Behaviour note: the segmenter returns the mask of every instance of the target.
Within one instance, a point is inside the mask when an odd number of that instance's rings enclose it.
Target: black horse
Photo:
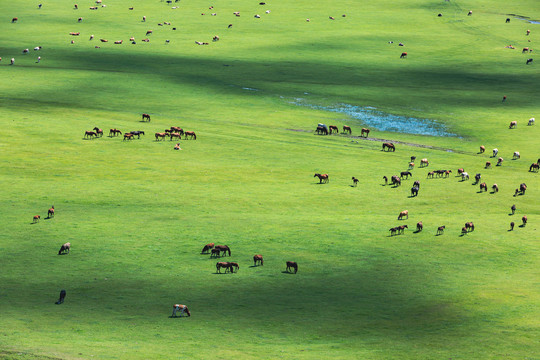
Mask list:
[[[412,187],[411,190],[411,196],[413,197],[418,195],[419,189],[419,188],[415,186],[416,187]]]
[[[140,135],[145,135],[144,131],[131,131],[130,133],[135,136],[138,136],[138,139],[140,139]]]
[[[409,171],[404,171],[400,173],[400,178],[406,177],[407,179],[410,175],[412,178],[412,173]]]

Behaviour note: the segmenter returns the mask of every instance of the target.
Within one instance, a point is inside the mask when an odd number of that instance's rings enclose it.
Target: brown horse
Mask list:
[[[175,132],[171,133],[170,134],[170,140],[173,140],[171,139],[176,138],[180,140],[181,138],[181,134],[177,133],[173,133]]]
[[[480,186],[480,192],[485,191],[487,192],[488,191],[487,186],[488,185],[484,182],[485,183],[481,183]]]
[[[54,217],[55,211],[54,206],[52,206],[48,211],[48,218],[50,218]]]
[[[401,225],[397,227],[398,233],[399,234],[404,234],[404,230],[409,227],[406,225]]]
[[[171,136],[167,133],[155,133],[155,137],[156,141],[159,141],[159,139],[163,140],[166,138],[164,137]]]
[[[534,171],[538,172],[540,168],[540,164],[538,163],[532,163],[529,169],[529,172],[533,172]]]
[[[201,252],[203,254],[208,254],[209,251],[214,248],[215,244],[213,243],[208,243],[210,244],[206,244],[203,248]]]
[[[334,125],[330,125],[329,128],[329,133],[332,134],[333,132],[338,133],[339,133],[338,127]]]
[[[509,129],[516,128],[517,126],[517,121],[511,121],[510,126],[509,124]]]
[[[286,264],[287,267],[286,270],[288,272],[291,270],[289,269],[294,269],[294,273],[296,274],[298,270],[298,266],[296,262],[291,261],[287,261]]]
[[[485,169],[491,168],[491,162],[489,161],[487,161],[485,165]]]
[[[96,132],[96,136],[101,137],[103,136],[103,130],[97,127],[95,127],[92,129]]]
[[[186,131],[184,132],[185,138],[185,139],[189,139],[187,138],[189,137],[194,140],[198,139],[197,138],[197,137],[194,131]]]
[[[465,222],[465,227],[467,230],[468,231],[473,232],[475,228],[474,224],[472,223],[474,222],[467,222],[466,224]]]
[[[478,153],[484,153],[485,151],[485,146],[481,145],[483,146],[480,146],[480,152]]]
[[[186,305],[180,304],[176,304],[174,305],[173,306],[173,312],[171,316],[172,317],[176,317],[177,312],[180,312],[180,316],[182,316],[185,312],[189,318],[191,315]]]
[[[405,210],[401,212],[400,213],[398,217],[398,220],[402,220],[405,216],[408,220],[409,211],[408,213],[408,210]]]
[[[134,139],[134,135],[131,133],[125,133],[124,136],[124,140],[123,138],[124,142],[127,138],[127,140],[132,140]]]
[[[110,137],[114,136],[121,135],[122,133],[119,129],[113,128],[115,129],[110,129],[109,135]]]
[[[146,120],[145,119],[149,121],[150,122],[151,120],[150,115],[145,113],[143,113],[142,116],[142,121]]]
[[[445,227],[446,226],[439,226],[437,230],[437,235],[442,235],[444,233]]]
[[[496,166],[501,166],[504,160],[502,157],[499,157],[497,162]]]
[[[33,223],[39,222],[40,218],[40,215],[35,215],[33,218]]]
[[[347,133],[352,134],[352,130],[350,126],[344,125],[343,128],[343,133],[349,132]]]
[[[522,224],[523,222],[522,226],[525,226],[527,224],[527,220],[528,220],[526,215],[525,214],[522,218]]]
[[[362,128],[361,133],[361,137],[364,137],[364,134],[366,138],[367,138],[370,132],[370,129],[366,128]]]
[[[520,184],[519,192],[523,195],[525,194],[527,187],[525,183],[521,183],[523,184]]]
[[[171,126],[170,130],[173,132],[179,133],[179,134],[183,135],[184,133],[183,129],[179,127],[173,126]]]
[[[496,185],[495,183],[492,187],[492,191],[493,193],[497,193],[499,190],[497,183]]]
[[[66,253],[66,250],[68,255],[70,251],[70,246],[72,245],[68,242],[64,244],[63,244],[60,249],[58,253],[58,255],[61,255]]]
[[[239,264],[235,262],[229,262],[230,266],[230,271],[234,273],[235,272],[234,270],[235,268],[237,273],[239,269]]]
[[[356,187],[359,181],[358,179],[353,176],[352,179],[354,188],[355,187]]]
[[[383,151],[386,151],[384,150],[395,152],[395,145],[392,143],[383,143],[382,148]]]
[[[216,265],[216,271],[219,273],[221,273],[221,268],[225,268],[225,273],[227,273],[227,271],[234,272],[233,267],[232,269],[232,264],[229,262],[218,262]]]
[[[223,253],[224,256],[228,251],[228,255],[231,256],[231,252],[230,248],[226,245],[218,245],[214,247]]]
[[[407,52],[402,52],[401,56],[399,57],[402,58],[406,58],[407,56]]]
[[[257,266],[257,262],[260,262],[261,267],[263,264],[263,256],[259,254],[260,255],[254,255],[253,259],[254,261],[254,266]]]
[[[89,138],[87,137],[92,138],[97,137],[97,133],[93,131],[85,131],[84,139],[85,138]]]
[[[328,183],[329,181],[329,175],[327,174],[321,174],[318,173],[314,174],[314,177],[318,177],[321,185],[322,182],[323,183]]]
[[[421,232],[423,229],[423,224],[422,222],[418,222],[416,226],[416,230],[417,232]]]
[[[394,174],[391,178],[391,185],[392,185],[396,186],[394,187],[401,186],[401,178],[395,175]]]
[[[210,258],[215,257],[220,257],[221,251],[220,249],[213,248],[212,250],[211,248],[211,253]]]

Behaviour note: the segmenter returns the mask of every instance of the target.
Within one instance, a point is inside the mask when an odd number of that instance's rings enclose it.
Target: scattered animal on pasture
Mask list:
[[[196,134],[194,133],[196,132],[190,131],[185,131],[184,133],[185,139],[188,139],[188,137],[194,140],[198,139],[197,138]]]
[[[338,127],[334,125],[330,125],[329,128],[329,134],[331,134],[335,132],[337,134],[339,132]]]
[[[87,138],[92,138],[97,137],[97,133],[93,131],[85,131],[85,133],[84,137]]]
[[[513,231],[514,229],[515,224],[516,223],[512,222],[510,224],[510,231]]]
[[[180,317],[182,317],[184,313],[189,317],[191,316],[190,312],[186,305],[180,304],[177,304],[173,305],[173,311],[171,317],[177,317],[177,313],[179,312],[180,313]]]
[[[487,186],[488,185],[484,182],[485,183],[481,183],[480,186],[480,192],[485,191],[487,192],[488,191]]]
[[[327,174],[321,174],[317,173],[313,175],[315,176],[313,177],[318,177],[320,182],[318,183],[328,183],[329,181],[329,175]]]
[[[50,206],[52,207],[48,210],[48,218],[53,218],[55,214],[55,210],[54,206]]]
[[[400,178],[401,178],[405,177],[407,180],[410,175],[412,178],[412,173],[409,171],[404,171],[400,173]]]
[[[499,157],[497,162],[496,166],[502,166],[502,164],[504,160],[502,157]]]
[[[229,247],[230,246],[224,245],[218,245],[214,248],[222,252],[222,256],[225,256],[226,253],[228,253],[228,256],[231,256],[231,251]]]
[[[528,126],[531,126],[535,124],[535,118],[533,117],[529,119],[528,122]]]
[[[354,188],[355,187],[356,187],[359,181],[358,179],[353,176],[352,179]]]
[[[261,267],[263,264],[263,256],[259,254],[258,255],[254,255],[253,259],[254,261],[254,266],[257,266],[257,263],[260,263]]]
[[[289,270],[294,270],[295,275],[296,274],[298,270],[298,264],[295,262],[291,261],[287,261],[286,264],[286,271],[289,272],[291,271]]]
[[[385,151],[390,151],[395,152],[395,145],[392,143],[383,143],[382,145],[382,149],[383,151],[387,150]]]
[[[408,210],[403,210],[405,211],[401,211],[398,217],[398,220],[402,220],[404,218],[408,219],[409,215],[409,214]]]
[[[529,172],[538,172],[540,168],[540,164],[538,163],[533,163],[530,165]]]
[[[33,223],[36,223],[40,221],[40,215],[35,215],[33,218]]]
[[[61,290],[60,293],[59,298],[57,302],[54,303],[56,304],[62,304],[64,302],[66,295],[66,290]]]
[[[419,189],[419,188],[415,186],[416,187],[412,187],[411,190],[411,196],[414,197],[418,195]]]
[[[122,133],[119,129],[113,128],[114,129],[110,129],[109,136],[109,137],[113,137],[118,135],[122,135]]]
[[[484,153],[485,151],[485,146],[481,145],[483,146],[480,146],[480,153]]]
[[[407,58],[407,52],[402,52],[400,56],[401,59],[406,58]]]
[[[416,230],[417,232],[421,232],[423,229],[423,224],[422,222],[418,222],[416,226]]]
[[[429,162],[427,158],[422,158],[424,159],[421,159],[420,167],[425,167],[429,166]]]
[[[347,133],[352,134],[352,130],[350,126],[346,125],[344,125],[343,128],[343,133]]]
[[[492,193],[497,193],[499,190],[497,183],[496,185],[495,183],[492,187]]]
[[[68,243],[63,244],[60,249],[58,253],[58,255],[67,254],[65,253],[69,254],[70,252],[70,246],[71,246],[70,242],[66,242]]]
[[[203,254],[208,254],[209,251],[214,248],[215,244],[213,243],[210,243],[206,244],[203,248],[201,252]]]
[[[517,127],[517,121],[511,121],[510,126],[509,124],[509,129],[512,129]]]
[[[367,138],[370,132],[370,129],[366,128],[362,128],[361,131],[361,135],[359,136],[364,137],[364,134],[366,138]]]
[[[526,225],[528,220],[526,215],[525,214],[522,218],[522,226],[525,226]]]
[[[513,155],[513,159],[516,160],[516,159],[520,159],[520,153],[517,151],[515,151]]]
[[[437,230],[437,235],[442,235],[444,233],[445,227],[446,226],[439,226]]]
[[[147,120],[148,120],[149,123],[151,120],[151,118],[149,114],[143,113],[142,116],[142,121]]]

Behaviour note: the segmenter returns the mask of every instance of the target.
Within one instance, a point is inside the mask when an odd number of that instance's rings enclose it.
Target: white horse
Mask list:
[[[173,312],[171,317],[176,317],[177,312],[180,312],[180,316],[184,316],[183,315],[185,312],[189,318],[190,314],[190,313],[186,305],[179,304],[175,304],[173,307]]]
[[[520,153],[517,151],[515,151],[513,155],[513,159],[515,160],[516,159],[520,159]]]
[[[529,119],[528,124],[529,126],[534,125],[535,121],[535,118],[533,117]]]
[[[462,181],[469,180],[469,174],[467,172],[463,172],[461,175],[462,177]]]
[[[493,157],[496,157],[499,151],[496,147],[494,150],[493,148]]]

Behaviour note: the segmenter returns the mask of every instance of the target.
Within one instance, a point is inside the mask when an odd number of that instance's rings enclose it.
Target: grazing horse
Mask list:
[[[469,174],[466,172],[462,172],[461,177],[462,177],[462,181],[469,180]]]
[[[215,244],[213,243],[208,243],[210,244],[206,244],[203,248],[201,252],[203,254],[208,254],[209,251],[214,248]]]
[[[352,130],[350,126],[344,125],[343,128],[343,133],[349,132],[347,133],[352,134]]]
[[[288,273],[290,269],[294,269],[294,273],[296,274],[298,270],[298,266],[296,262],[291,261],[287,261],[286,264],[286,270]]]
[[[437,235],[442,235],[444,233],[445,227],[446,226],[439,226],[437,230]]]
[[[149,121],[150,122],[151,120],[150,115],[145,113],[143,113],[142,116],[142,121],[146,120],[145,119]]]
[[[329,128],[329,134],[330,134],[334,133],[332,132],[339,133],[338,127],[334,125],[330,125]]]
[[[483,190],[487,192],[488,191],[487,186],[488,185],[484,182],[485,183],[481,183],[480,186],[480,192],[484,191]]]
[[[171,126],[170,130],[173,132],[179,133],[179,134],[183,135],[184,133],[183,129],[179,127],[173,126]]]
[[[257,263],[260,262],[261,267],[263,264],[263,256],[259,254],[260,255],[254,255],[253,259],[254,261],[254,266],[257,266]]]
[[[143,131],[131,131],[130,133],[135,136],[138,136],[138,139],[140,139],[140,135],[145,135],[145,132]]]
[[[535,118],[533,117],[529,119],[528,122],[528,126],[530,126],[534,125],[535,121]]]
[[[321,174],[317,173],[313,175],[315,176],[313,177],[318,177],[320,182],[318,183],[328,183],[329,181],[329,175],[327,174]]]
[[[420,187],[420,183],[417,179],[413,184],[413,186],[420,188],[418,187]]]
[[[231,251],[229,247],[230,246],[224,245],[218,245],[214,248],[220,250],[223,254],[224,256],[227,252],[230,257],[231,255]]]
[[[127,138],[127,140],[131,140],[134,139],[134,135],[131,133],[125,133],[124,136],[123,140],[125,141]]]
[[[225,273],[227,273],[227,271],[234,272],[232,268],[232,264],[229,262],[218,262],[216,265],[216,271],[219,273],[221,273],[221,268],[225,268]]]
[[[513,159],[516,160],[516,159],[520,159],[520,153],[517,151],[515,151],[513,155]]]
[[[427,178],[434,178],[435,172],[433,171],[429,172],[428,171]]]
[[[353,186],[356,187],[359,181],[357,178],[353,177],[352,176]]]
[[[39,222],[40,220],[40,215],[35,215],[33,218],[33,223]]]
[[[401,225],[397,227],[398,233],[399,234],[404,234],[404,230],[409,227],[406,225]]]
[[[516,206],[514,203],[511,208],[512,214],[513,215],[514,215],[516,210]]]
[[[463,235],[464,235],[468,233],[467,228],[466,227],[462,227],[462,232],[461,230],[462,234]]]
[[[516,128],[517,126],[517,121],[511,121],[510,126],[509,124],[509,129]]]
[[[54,206],[52,206],[48,211],[48,218],[50,218],[54,217],[55,211]]]
[[[489,161],[487,161],[485,165],[485,169],[491,168],[491,162]]]
[[[70,242],[66,242],[68,243],[63,244],[60,249],[58,253],[58,255],[61,255],[67,252],[68,255],[70,251],[70,246],[71,246]]]
[[[400,213],[398,217],[398,220],[402,220],[405,216],[408,220],[409,211],[408,213],[408,210],[405,210],[401,212]]]
[[[414,162],[410,162],[408,165],[409,170],[414,169],[415,163]]]
[[[212,249],[211,250],[211,254],[210,258],[215,257],[220,257],[221,251],[222,250],[214,248]]]
[[[420,167],[427,167],[429,164],[429,162],[427,158],[422,158],[424,159],[421,159]]]
[[[476,184],[480,181],[481,177],[481,174],[479,173],[478,172],[475,176],[475,184]]]
[[[102,137],[103,135],[103,130],[97,127],[95,127],[94,126],[93,131],[94,129],[98,137]]]
[[[492,191],[493,193],[497,193],[499,190],[497,183],[496,185],[495,183],[492,187]]]
[[[13,20],[10,22],[14,23],[18,21],[18,19],[19,18],[15,17],[11,19]]]
[[[416,226],[416,230],[417,232],[421,232],[423,229],[423,224],[422,222],[418,222]]]
[[[502,157],[499,157],[497,162],[496,166],[501,166],[504,160]]]
[[[85,131],[85,133],[84,137],[86,138],[90,137],[89,138],[97,137],[97,133],[93,131]]]
[[[525,214],[522,218],[522,222],[523,224],[521,225],[525,226],[527,224],[527,220],[528,220],[526,215]]]
[[[235,268],[237,273],[239,269],[239,264],[235,262],[229,262],[230,267],[230,271],[234,273],[235,272],[234,270]]]
[[[465,227],[467,230],[468,231],[473,232],[475,228],[474,224],[472,223],[474,222],[467,222],[466,224],[465,222]]]
[[[395,152],[395,145],[392,143],[383,143],[382,148],[382,149],[384,152],[386,148],[388,152],[389,151]]]
[[[165,138],[166,137],[170,135],[167,133],[155,133],[155,137],[156,141],[159,141],[159,139],[164,140]]]
[[[525,194],[527,187],[525,183],[521,183],[523,184],[520,184],[519,192],[523,195]]]
[[[364,134],[366,138],[367,138],[370,132],[370,129],[366,128],[362,128],[361,133],[361,137],[364,137]]]
[[[510,231],[513,231],[514,229],[515,224],[516,223],[512,222],[510,224]]]
[[[385,180],[385,185],[389,184],[388,183],[388,179],[387,176],[383,176],[384,182]]]
[[[170,134],[170,140],[172,141],[173,138],[176,138],[180,140],[181,138],[181,134],[172,132]]]
[[[410,176],[412,177],[412,173],[409,171],[404,171],[400,173],[400,178],[406,177],[408,180],[409,175]]]
[[[500,151],[496,148],[493,149],[493,153],[492,157],[496,157],[498,155],[498,151]]]
[[[533,58],[530,58],[526,60],[526,65],[527,65],[533,62]]]
[[[485,146],[481,145],[483,146],[480,146],[480,153],[484,153],[485,151]]]
[[[414,197],[418,195],[419,189],[418,187],[412,187],[411,190],[411,196]]]
[[[197,138],[197,137],[194,131],[186,131],[184,132],[185,138],[185,139],[189,139],[187,138],[189,137],[194,140],[198,139]]]
[[[392,227],[394,228],[390,228],[389,230],[391,233],[390,237],[391,236],[397,235],[395,234],[397,233],[399,228],[397,227]]]
[[[391,178],[391,185],[393,185],[397,187],[397,186],[401,186],[401,178],[400,178],[397,176],[393,175]]]
[[[174,305],[173,306],[173,311],[171,317],[176,317],[177,312],[180,312],[180,316],[181,318],[184,313],[186,313],[189,318],[191,315],[186,305],[180,304],[176,304]]]
[[[540,164],[538,163],[532,163],[529,169],[529,172],[533,172],[534,171],[538,172],[540,168]]]
[[[60,293],[59,298],[57,302],[54,303],[56,304],[62,304],[64,302],[66,295],[66,290],[61,290]]]
[[[528,53],[530,51],[529,47],[525,47],[522,49],[522,53]]]
[[[406,58],[407,56],[407,52],[402,52],[401,56],[399,57],[402,58]]]
[[[114,129],[110,129],[109,135],[110,137],[113,136],[117,136],[119,133],[121,136],[122,132],[121,131],[115,128]]]
[[[460,168],[457,170],[458,176],[462,174],[464,171],[464,169],[462,168]]]
[[[323,124],[319,124],[316,129],[316,133],[320,135],[321,133],[325,135],[328,135],[328,128]]]

